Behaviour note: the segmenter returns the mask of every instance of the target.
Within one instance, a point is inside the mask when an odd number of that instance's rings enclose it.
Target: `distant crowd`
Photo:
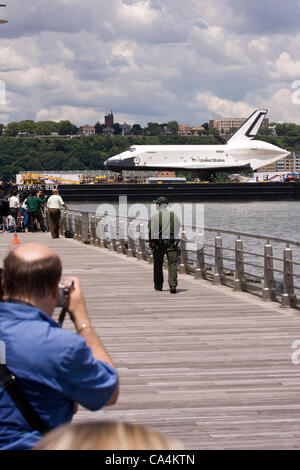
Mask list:
[[[2,184],[0,187],[0,227],[2,231],[17,232],[23,232],[27,231],[32,232],[41,231],[45,232],[44,215],[44,207],[47,199],[41,190],[34,189],[27,191],[18,191],[17,189],[6,184]]]

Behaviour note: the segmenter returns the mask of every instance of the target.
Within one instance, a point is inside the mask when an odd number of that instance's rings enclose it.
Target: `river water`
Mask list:
[[[211,228],[236,231],[250,234],[276,238],[299,242],[300,240],[300,202],[294,201],[285,201],[267,202],[260,201],[256,202],[247,202],[233,203],[227,202],[207,203],[199,205],[204,209],[204,226]],[[246,237],[242,237],[244,241],[244,250],[257,253],[263,256],[265,241]],[[87,210],[95,213],[100,205],[95,203],[86,203],[84,204],[68,204],[68,208],[78,210]],[[283,259],[283,250],[286,246],[285,244],[272,242],[273,248],[273,256]],[[223,235],[223,247],[234,248],[235,237],[228,235]],[[247,272],[263,277],[263,269],[247,266]],[[300,248],[291,246],[293,253],[293,260],[300,264]],[[209,245],[213,245],[215,234],[206,232],[204,242]],[[274,265],[275,269],[282,270],[282,262],[274,260]],[[275,272],[275,277],[279,282],[282,281],[282,274]],[[300,266],[294,265],[294,273],[300,275]],[[245,256],[245,261],[254,262],[253,256]],[[234,263],[227,260],[227,268],[234,268]],[[256,264],[263,265],[263,259],[259,258],[255,260]],[[214,249],[208,247],[206,252],[214,254]],[[227,256],[233,258],[233,253],[224,251]],[[145,204],[149,213],[150,215],[150,204]],[[300,286],[300,279],[296,279],[295,284]],[[117,214],[119,208],[114,204]]]

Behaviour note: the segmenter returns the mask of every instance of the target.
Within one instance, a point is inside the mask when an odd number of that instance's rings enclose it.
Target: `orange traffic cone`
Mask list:
[[[16,231],[14,233],[14,238],[12,244],[21,244],[18,238]]]

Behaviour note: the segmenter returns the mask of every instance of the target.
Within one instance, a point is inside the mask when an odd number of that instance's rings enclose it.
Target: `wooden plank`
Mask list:
[[[300,402],[299,398],[300,368],[292,363],[292,343],[300,337],[299,320],[294,312],[282,310],[275,304],[252,299],[247,293],[233,293],[227,287],[214,287],[208,281],[195,280],[190,276],[180,275],[178,295],[170,295],[166,285],[163,292],[153,291],[152,266],[144,262],[64,238],[52,240],[49,234],[18,234],[21,242],[34,241],[43,243],[53,249],[63,259],[64,275],[76,275],[80,277],[89,312],[96,330],[116,363],[120,374],[120,397],[117,405],[92,413],[81,408],[74,421],[103,419],[128,421],[148,425],[168,436],[180,438],[187,449],[300,449]],[[12,248],[13,234],[0,234],[0,259]],[[63,327],[74,329],[68,319]]]

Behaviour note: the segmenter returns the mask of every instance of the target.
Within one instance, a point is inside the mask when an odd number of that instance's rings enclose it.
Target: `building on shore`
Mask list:
[[[154,176],[161,178],[174,178],[176,177],[176,173],[174,171],[166,170],[162,170],[164,171],[160,171]]]
[[[122,131],[121,135],[124,136],[130,135],[131,134],[131,130],[132,126],[131,125],[124,122],[123,124],[120,124],[120,127]]]
[[[178,135],[183,136],[195,136],[199,135],[199,132],[201,132],[205,130],[202,126],[181,125],[179,125],[178,130]]]
[[[107,128],[112,128],[114,124],[114,116],[112,110],[109,114],[105,115],[104,119],[104,123]]]
[[[278,172],[276,173],[285,172],[300,172],[300,152],[294,152],[288,156],[272,164],[268,165],[262,167],[257,170],[259,172]]]
[[[241,127],[245,122],[248,118],[223,118],[219,119],[209,120],[209,128],[212,129],[216,129],[218,130],[220,135],[227,135],[231,133],[232,129],[237,129]],[[270,124],[268,118],[264,118],[261,128],[268,128]]]
[[[109,137],[113,136],[115,133],[114,128],[112,127],[104,127],[102,132],[104,136]]]
[[[95,133],[95,128],[96,127],[88,125],[82,126],[79,129],[79,135],[87,136],[94,135]]]

